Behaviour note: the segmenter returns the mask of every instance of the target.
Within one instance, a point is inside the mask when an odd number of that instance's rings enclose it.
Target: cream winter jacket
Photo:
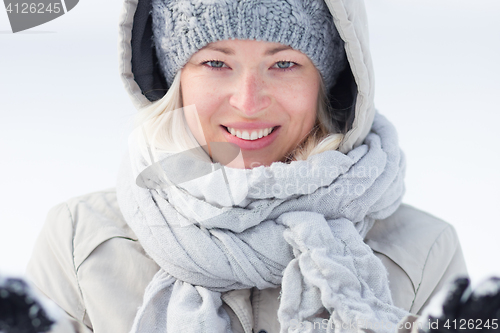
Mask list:
[[[123,218],[118,206],[114,188],[74,198],[53,208],[49,213],[45,224],[36,244],[27,272],[29,278],[41,292],[54,301],[67,313],[72,322],[76,332],[125,333],[129,331],[138,308],[141,304],[145,288],[159,269],[158,265],[146,255],[141,245]],[[387,267],[391,292],[395,305],[416,314],[420,313],[429,300],[446,282],[458,274],[467,274],[464,260],[456,233],[452,226],[428,214],[404,204],[391,216],[384,220],[377,221],[364,240]],[[279,333],[279,324],[277,317],[279,289],[253,290],[235,290],[223,294],[224,307],[231,316],[231,324],[235,332],[253,333]]]
[[[110,189],[72,199],[53,208],[40,235],[27,271],[28,276],[39,290],[53,300],[64,310],[71,321],[75,332],[124,333],[129,331],[147,285],[159,268],[155,262],[147,256],[131,229],[127,226],[118,207],[114,190]],[[365,240],[387,269],[394,304],[417,315],[445,282],[458,274],[466,274],[465,264],[457,236],[452,226],[430,215],[404,204],[386,220],[377,221]],[[375,112],[374,103],[374,77],[369,48],[367,22],[363,0],[325,0],[331,12],[338,31],[345,43],[345,50],[350,65],[343,77],[341,96],[345,103],[351,107],[354,116],[351,129],[346,135],[340,150],[346,152],[361,143],[370,129]],[[168,88],[160,76],[151,42],[151,32],[149,10],[150,0],[125,0],[120,24],[119,47],[120,72],[126,89],[137,108],[141,108],[160,98]],[[237,290],[224,293],[222,297],[225,308],[231,317],[232,331],[248,333],[279,333],[277,317],[279,289],[254,290]]]

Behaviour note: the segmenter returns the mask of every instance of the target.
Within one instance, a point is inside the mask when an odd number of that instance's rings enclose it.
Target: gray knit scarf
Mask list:
[[[161,185],[162,176],[150,181],[155,184],[148,189],[137,185],[141,182],[138,178],[151,164],[143,159],[132,144],[121,168],[117,186],[118,202],[125,218],[147,253],[161,268],[146,289],[142,306],[137,312],[131,332],[156,332],[211,333],[232,332],[229,317],[222,306],[221,293],[230,290],[256,287],[260,289],[282,287],[280,305],[277,315],[283,332],[353,332],[353,322],[378,326],[377,332],[394,332],[395,325],[408,313],[392,304],[386,269],[363,240],[375,221],[390,216],[400,205],[404,190],[405,159],[399,148],[395,128],[382,116],[377,114],[370,132],[362,145],[345,154],[335,151],[329,151],[309,157],[306,161],[295,161],[288,164],[277,162],[268,167],[261,166],[253,169],[219,168],[203,176],[172,186],[170,182]],[[161,165],[164,170],[184,170],[187,174],[197,167],[197,162],[184,163],[180,159],[178,165]],[[330,314],[327,326],[323,319],[314,317],[325,308]],[[355,331],[362,331],[361,324],[355,324]]]

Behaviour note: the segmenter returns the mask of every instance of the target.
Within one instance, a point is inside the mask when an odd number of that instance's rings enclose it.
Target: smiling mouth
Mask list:
[[[233,128],[227,127],[225,127],[226,131],[232,135],[241,139],[251,141],[257,140],[261,138],[265,137],[271,134],[278,126],[267,128],[256,130],[241,130]]]

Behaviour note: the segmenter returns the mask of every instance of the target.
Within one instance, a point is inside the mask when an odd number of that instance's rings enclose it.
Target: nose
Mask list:
[[[268,93],[268,89],[265,81],[262,76],[256,71],[247,71],[238,76],[234,92],[230,98],[229,103],[241,113],[248,117],[257,115],[271,105],[271,98]]]

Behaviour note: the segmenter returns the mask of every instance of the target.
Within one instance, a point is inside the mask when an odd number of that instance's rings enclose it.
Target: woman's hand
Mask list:
[[[470,286],[470,282],[468,278],[458,278],[440,293],[435,296],[424,310],[419,320],[422,324],[422,332],[439,333],[447,333],[496,332],[500,332],[500,278],[496,277],[492,277],[478,285],[473,291]]]
[[[41,302],[35,297],[32,289],[25,281],[15,278],[4,278],[0,277],[0,332],[11,333],[33,333],[48,332],[54,323],[49,317]]]

